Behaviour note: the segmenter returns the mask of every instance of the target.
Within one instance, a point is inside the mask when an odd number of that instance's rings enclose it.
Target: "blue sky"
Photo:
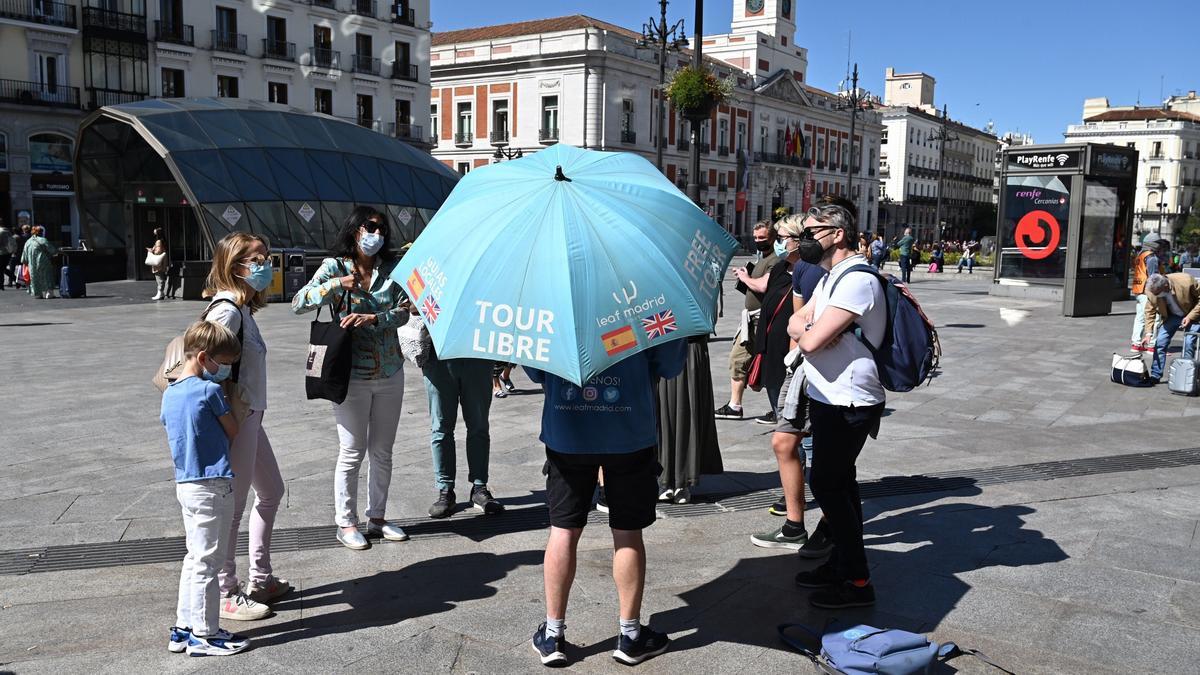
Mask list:
[[[1160,89],[1166,95],[1200,89],[1200,40],[1195,37],[1200,21],[1200,3],[1195,0],[1163,0],[1146,4],[1112,0],[1010,0],[1000,3],[971,0],[845,0],[841,2],[798,1],[797,43],[809,49],[809,83],[833,91],[846,72],[847,40],[852,31],[852,59],[859,63],[860,85],[882,96],[885,67],[894,66],[898,72],[924,71],[937,78],[936,104],[948,104],[951,117],[979,127],[993,119],[998,133],[1015,130],[1033,134],[1038,143],[1061,142],[1066,125],[1079,122],[1084,98],[1106,95],[1114,105],[1131,105],[1139,99],[1144,106],[1160,103]],[[449,30],[578,13],[586,14],[636,30],[659,8],[656,0],[507,0],[432,0],[434,30]],[[734,0],[708,0],[705,4],[705,34],[727,32]],[[692,31],[693,0],[674,0],[668,8],[670,22],[682,18]]]

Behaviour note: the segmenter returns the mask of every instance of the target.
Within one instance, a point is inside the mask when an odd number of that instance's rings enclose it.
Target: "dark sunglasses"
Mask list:
[[[367,233],[383,233],[386,227],[384,224],[373,220],[369,220],[364,222],[361,226]]]
[[[818,233],[827,230],[833,230],[840,229],[836,226],[828,225],[821,225],[817,226],[804,228],[802,231],[801,237],[805,239],[815,239]]]

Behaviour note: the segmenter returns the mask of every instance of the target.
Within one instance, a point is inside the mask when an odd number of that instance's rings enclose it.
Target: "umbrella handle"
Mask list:
[[[562,166],[558,165],[556,168],[555,180],[559,181],[572,182],[572,180],[564,175],[562,170]]]

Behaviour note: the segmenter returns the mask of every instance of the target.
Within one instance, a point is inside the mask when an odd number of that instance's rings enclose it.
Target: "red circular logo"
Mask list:
[[[1036,210],[1028,213],[1020,219],[1015,228],[1014,236],[1017,247],[1025,257],[1035,260],[1047,258],[1057,250],[1061,236],[1060,225],[1054,216],[1043,210]]]

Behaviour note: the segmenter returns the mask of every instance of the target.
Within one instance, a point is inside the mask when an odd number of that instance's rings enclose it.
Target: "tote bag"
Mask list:
[[[317,315],[311,323],[309,346],[305,369],[305,387],[308,400],[325,399],[337,404],[343,403],[347,395],[352,364],[352,348],[351,331],[341,327],[339,318],[343,302],[339,301],[337,310],[330,308],[330,321],[320,322],[321,308],[317,309]]]

